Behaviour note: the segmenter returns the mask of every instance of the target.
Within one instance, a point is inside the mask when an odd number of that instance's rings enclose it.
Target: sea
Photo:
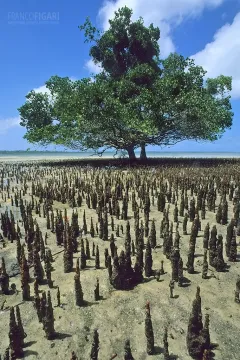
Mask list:
[[[86,152],[54,151],[0,151],[0,161],[11,161],[44,160],[48,160],[53,159],[60,160],[69,159],[98,158],[97,155],[90,151]],[[240,152],[190,152],[168,151],[147,151],[147,158],[154,158],[158,157],[163,158],[240,158]],[[113,151],[106,151],[100,158],[117,158],[121,157],[121,153],[117,154]],[[139,157],[140,152],[136,151],[136,157]]]

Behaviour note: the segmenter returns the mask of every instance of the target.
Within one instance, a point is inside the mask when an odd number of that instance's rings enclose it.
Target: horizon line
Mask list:
[[[77,153],[81,154],[88,153],[95,155],[97,155],[92,151],[88,150],[84,151],[71,151],[65,150],[67,151],[61,150],[0,150],[0,152],[10,153],[13,152],[35,153],[71,153],[75,154]],[[233,153],[239,154],[240,150],[238,151],[185,151],[179,151],[175,150],[169,151],[171,150],[166,151],[158,150],[146,150],[146,153],[194,153],[214,153],[235,154]],[[104,153],[115,153],[114,149],[113,151],[109,150],[103,153],[104,156]],[[140,150],[136,150],[135,153],[139,153],[142,151]]]
[[[90,153],[96,155],[93,151],[89,150],[83,151],[71,151],[65,150],[67,151],[61,150],[0,150],[0,152],[4,152],[8,153],[13,152],[36,153],[44,152],[57,153]],[[240,153],[240,149],[239,151],[179,151],[175,150],[169,151],[171,150],[166,151],[158,150],[146,150],[147,153],[157,153],[155,152],[164,153]],[[102,153],[115,153],[114,149],[113,151],[109,150]],[[141,152],[141,150],[137,150],[134,152],[139,153]]]

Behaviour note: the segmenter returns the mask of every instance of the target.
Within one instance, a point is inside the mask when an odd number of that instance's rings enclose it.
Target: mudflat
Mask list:
[[[96,169],[74,166],[52,166],[22,163],[0,164],[3,182],[0,195],[1,213],[12,211],[16,228],[18,220],[21,233],[21,245],[25,244],[25,256],[28,257],[24,226],[19,205],[21,197],[26,208],[28,203],[33,205],[31,215],[35,223],[34,228],[38,225],[43,237],[47,234],[45,249],[51,249],[53,259],[51,276],[53,281],[53,288],[49,288],[47,283],[39,285],[39,297],[45,291],[50,291],[52,301],[56,336],[51,340],[47,340],[43,326],[39,321],[34,304],[34,266],[30,267],[30,301],[22,300],[21,276],[17,261],[16,238],[12,242],[5,237],[0,244],[0,252],[5,261],[10,284],[16,284],[16,290],[7,295],[0,292],[0,355],[9,345],[9,308],[19,305],[23,327],[26,334],[24,350],[24,359],[71,359],[72,350],[80,360],[90,359],[94,328],[99,330],[99,360],[109,360],[113,354],[117,354],[116,359],[124,359],[124,344],[126,339],[130,340],[132,355],[135,360],[154,359],[164,359],[163,344],[164,329],[168,327],[168,339],[170,359],[190,360],[186,341],[189,319],[197,287],[201,289],[201,301],[203,320],[206,313],[210,315],[210,323],[209,327],[212,346],[211,350],[217,360],[226,360],[239,359],[240,340],[239,335],[240,328],[239,313],[240,305],[234,301],[237,277],[240,273],[239,237],[237,235],[237,252],[236,261],[229,261],[223,245],[223,256],[226,266],[223,271],[217,271],[214,267],[209,265],[207,279],[202,279],[204,230],[208,222],[211,228],[216,225],[217,233],[223,235],[223,244],[226,240],[227,227],[234,216],[234,202],[239,203],[238,196],[228,199],[232,186],[237,194],[240,171],[240,165],[218,165],[216,160],[216,166],[209,167],[171,166],[166,167],[111,169]],[[149,225],[149,235],[144,234],[144,257],[153,219],[156,227],[156,246],[152,247],[153,275],[146,278],[143,268],[143,281],[128,290],[116,290],[109,280],[109,272],[105,265],[104,252],[106,248],[110,251],[110,235],[114,234],[118,257],[122,250],[126,251],[125,242],[127,221],[129,221],[131,239],[135,244],[135,223],[133,207],[133,192],[139,209],[139,223],[145,224],[144,207],[146,195],[150,198]],[[164,240],[160,235],[160,228],[164,213],[158,210],[158,194],[165,191],[165,209],[168,209],[170,226],[173,221],[173,243],[176,233],[176,220],[174,223],[174,210],[177,206],[179,211],[182,191],[188,197],[188,206],[194,197],[196,206],[200,187],[206,187],[206,211],[205,218],[201,220],[201,210],[197,209],[202,224],[196,239],[194,258],[194,273],[189,273],[187,266],[190,236],[193,222],[188,219],[187,228],[187,235],[183,235],[183,217],[178,215],[178,229],[180,236],[179,248],[183,264],[183,285],[179,287],[176,281],[174,286],[173,298],[170,298],[169,283],[172,278],[172,261],[163,254]],[[47,199],[52,201],[52,210],[55,220],[62,210],[63,220],[71,225],[73,209],[78,215],[78,225],[82,230],[84,210],[88,231],[77,237],[78,251],[73,254],[73,265],[71,273],[64,273],[64,244],[57,245],[55,227],[53,232],[47,228],[47,220],[42,209]],[[108,240],[102,240],[97,233],[92,237],[90,233],[91,217],[95,229],[100,226],[98,212],[87,202],[93,191],[97,193],[98,201],[107,194]],[[74,278],[77,259],[81,257],[80,248],[81,238],[89,240],[91,257],[86,263],[86,268],[79,271],[85,306],[77,307],[75,301]],[[148,300],[150,305],[155,344],[155,355],[148,355],[146,349],[145,324],[145,305]],[[224,195],[228,204],[227,224],[216,223],[216,213]],[[115,194],[120,208],[120,219],[113,214],[114,230],[112,226],[109,204]],[[214,209],[209,211],[207,201],[210,184],[213,184],[216,195]],[[93,243],[99,247],[100,261],[100,269],[95,269],[95,258],[92,254]],[[127,196],[128,208],[126,220],[121,219],[123,198]],[[97,277],[99,280],[101,300],[95,302],[94,293]],[[160,269],[162,259],[165,272],[157,282],[154,271]],[[55,199],[58,193],[60,201],[63,190],[66,189],[64,203]],[[57,287],[59,287],[61,305],[57,307]],[[116,236],[117,225],[123,226],[123,232]],[[132,268],[136,261],[136,255],[131,251]],[[79,193],[83,199],[80,207],[77,203]],[[36,212],[36,203],[40,206],[40,216]],[[167,200],[167,192],[171,192],[171,201]],[[71,204],[74,196],[76,204]],[[184,214],[189,212],[189,208],[184,210]],[[17,197],[19,206],[14,203]]]

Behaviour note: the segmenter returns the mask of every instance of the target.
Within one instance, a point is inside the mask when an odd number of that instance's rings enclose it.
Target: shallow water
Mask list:
[[[53,160],[85,158],[93,159],[100,158],[119,158],[120,154],[118,155],[114,152],[107,151],[100,157],[96,155],[92,152],[61,152],[39,151],[0,151],[0,161],[13,161],[36,160]],[[148,151],[146,155],[150,158],[162,157],[163,158],[240,158],[240,152],[190,152],[164,151]],[[136,151],[136,156],[139,157],[140,153]]]

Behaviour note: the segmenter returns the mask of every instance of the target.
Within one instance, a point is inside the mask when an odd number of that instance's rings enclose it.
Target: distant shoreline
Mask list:
[[[89,156],[94,154],[95,155],[93,151],[61,151],[39,150],[32,150],[28,151],[24,150],[0,150],[0,154],[22,154],[26,155],[31,154],[62,154],[67,155],[71,154],[80,155],[85,155],[85,154],[89,155]],[[187,151],[170,151],[150,150],[152,151],[147,151],[147,154],[239,154],[240,157],[240,151]],[[102,154],[115,154],[115,151],[106,151]],[[140,150],[136,150],[135,152],[136,154],[140,154]]]
[[[119,155],[115,155],[115,152],[106,152],[101,156],[96,155],[91,152],[75,152],[53,151],[0,151],[0,162],[27,162],[36,161],[40,162],[55,161],[67,161],[65,160],[74,161],[84,161],[85,164],[88,160],[90,162],[94,161],[103,162],[106,160],[111,160],[115,161],[120,160],[129,161],[128,157],[123,158]],[[160,159],[168,159],[168,161],[171,159],[199,159],[240,159],[240,152],[190,152],[164,151],[149,151],[147,153],[148,159],[152,159],[152,161]],[[136,151],[136,160],[139,160],[140,153]]]

